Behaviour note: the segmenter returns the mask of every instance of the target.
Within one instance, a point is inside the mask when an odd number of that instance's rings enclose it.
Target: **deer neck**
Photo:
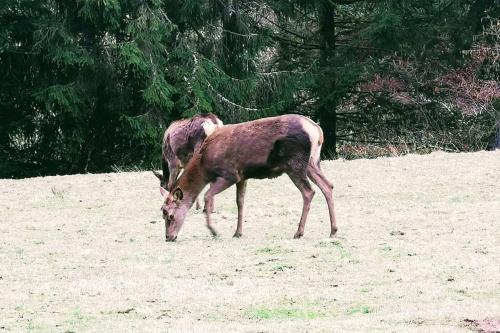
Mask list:
[[[187,165],[185,168],[183,173],[179,179],[177,186],[182,190],[185,197],[185,202],[188,204],[189,208],[192,206],[195,200],[203,189],[207,184],[205,179],[205,175],[200,162],[199,156],[195,155]]]

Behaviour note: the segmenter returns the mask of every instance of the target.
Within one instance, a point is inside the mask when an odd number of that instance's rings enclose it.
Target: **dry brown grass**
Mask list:
[[[500,191],[500,151],[463,154],[438,153],[371,160],[323,162],[323,167],[334,184],[339,227],[338,237],[330,240],[326,205],[318,189],[302,240],[293,240],[301,208],[301,196],[287,178],[249,182],[243,239],[232,239],[236,219],[235,190],[231,189],[216,197],[216,227],[222,236],[213,240],[204,225],[203,214],[192,210],[176,243],[165,243],[157,179],[148,172],[53,177],[0,181],[0,331],[19,332],[125,332],[130,331],[157,332],[330,332],[334,331],[465,332],[472,328],[463,321],[498,317],[500,313]]]

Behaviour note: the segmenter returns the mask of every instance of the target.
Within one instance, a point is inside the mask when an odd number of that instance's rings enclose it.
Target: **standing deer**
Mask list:
[[[216,115],[209,113],[204,113],[193,116],[192,118],[179,120],[171,123],[165,132],[162,145],[162,165],[163,175],[155,171],[152,171],[160,181],[160,185],[169,192],[180,173],[192,157],[194,152],[199,149],[204,140],[217,128],[223,126],[222,122]],[[200,208],[198,200],[196,198],[196,209]]]
[[[284,115],[231,125],[226,125],[215,130],[205,141],[186,166],[184,172],[172,187],[170,194],[160,188],[165,200],[162,209],[165,224],[167,241],[174,241],[183,224],[187,212],[203,188],[210,183],[210,187],[204,197],[205,203],[206,225],[213,235],[218,235],[212,226],[210,214],[214,196],[236,183],[237,193],[238,221],[234,237],[241,237],[242,231],[244,196],[248,178],[273,178],[286,173],[303,195],[303,207],[299,225],[294,238],[299,238],[303,236],[305,223],[314,193],[308,178],[320,188],[328,205],[331,229],[330,237],[334,236],[337,231],[332,193],[333,185],[327,180],[320,167],[320,153],[323,140],[323,134],[321,128],[309,118],[298,115]]]

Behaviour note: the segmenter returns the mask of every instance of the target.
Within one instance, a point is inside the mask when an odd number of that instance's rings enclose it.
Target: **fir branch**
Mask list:
[[[217,30],[241,37],[245,37],[249,38],[253,37],[257,37],[260,35],[255,33],[244,34],[229,30],[225,29],[224,28],[215,26],[211,24],[206,24],[209,26]]]
[[[246,111],[254,112],[258,111],[262,111],[262,109],[252,108],[245,107],[234,102],[230,100],[225,97],[213,87],[210,83],[211,82],[206,81],[208,86],[210,90],[212,90],[221,101],[239,109]]]
[[[281,30],[285,31],[287,33],[299,38],[303,40],[307,40],[311,38],[309,37],[303,36],[285,28],[283,26],[279,25],[276,23],[270,20],[266,17],[264,17],[264,21],[265,20]]]
[[[307,50],[322,49],[321,45],[317,44],[312,44],[295,42],[295,41],[288,39],[276,35],[272,35],[271,38],[287,43],[290,45],[295,47],[301,49]]]

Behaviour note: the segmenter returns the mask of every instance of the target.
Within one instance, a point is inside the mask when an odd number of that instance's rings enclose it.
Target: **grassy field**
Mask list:
[[[271,180],[249,180],[246,200],[246,216],[241,240],[231,238],[236,226],[235,188],[231,188],[216,197],[214,220],[221,237],[213,239],[204,224],[204,216],[192,208],[176,243],[166,243],[157,178],[148,172],[63,176],[0,181],[0,332],[342,332],[467,332],[474,328],[467,320],[500,318],[500,151],[463,154],[434,153],[430,155],[366,160],[322,162],[325,173],[333,183],[339,231],[336,238],[330,239],[327,207],[321,192],[317,189],[303,239],[293,240],[302,206],[300,193],[286,176]]]

